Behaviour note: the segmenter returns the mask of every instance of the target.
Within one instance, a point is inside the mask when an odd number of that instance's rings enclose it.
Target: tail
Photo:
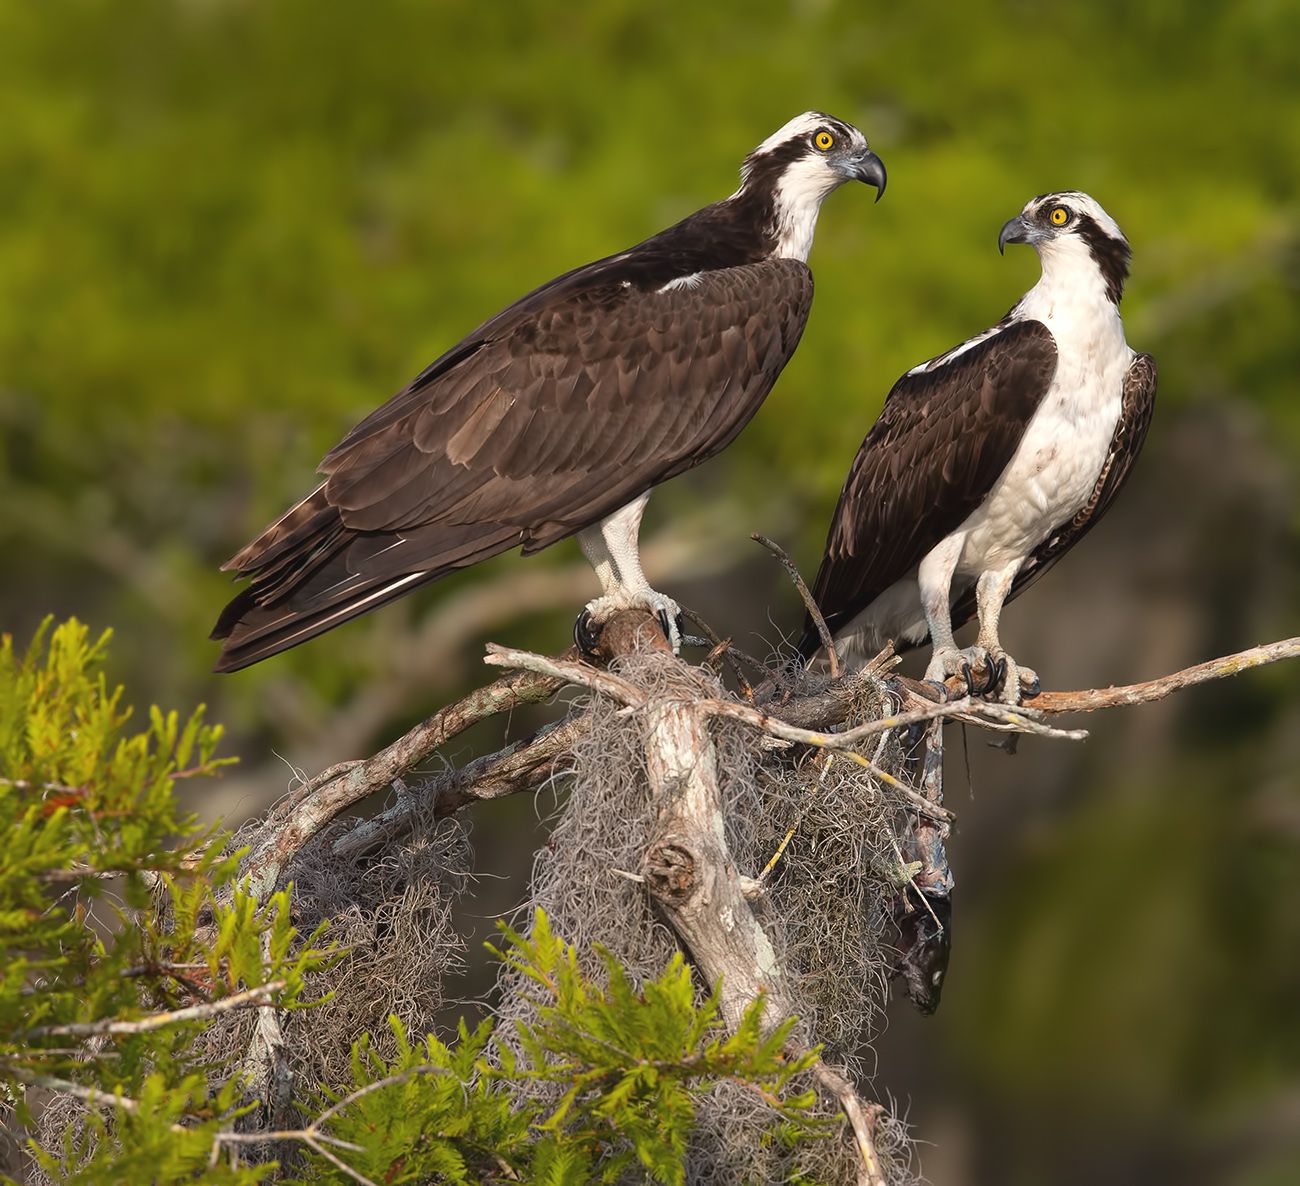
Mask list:
[[[221,567],[252,578],[252,583],[228,602],[210,636],[225,643],[214,670],[230,673],[287,650],[463,567],[506,550],[520,541],[519,528],[498,524],[430,525],[404,532],[364,532],[347,527],[339,510],[328,502],[323,484]]]
[[[326,581],[338,584],[335,570],[322,568],[320,581],[307,582],[286,599],[267,605],[259,605],[257,584],[240,592],[224,609],[210,637],[225,642],[214,670],[222,673],[236,671],[291,648],[349,620],[377,608],[441,576],[441,572],[407,574],[398,578],[382,581],[350,582],[344,594],[329,597],[327,588],[319,587]]]

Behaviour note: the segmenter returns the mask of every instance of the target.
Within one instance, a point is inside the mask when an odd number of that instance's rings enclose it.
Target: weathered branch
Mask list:
[[[390,842],[409,830],[416,819],[429,816],[440,818],[454,813],[469,803],[537,790],[552,778],[590,727],[590,716],[584,713],[546,726],[529,736],[457,768],[450,768],[421,781],[408,784],[396,803],[374,817],[360,820],[334,842],[331,850],[339,857],[350,858]]]
[[[527,673],[518,673],[493,682],[436,713],[366,761],[341,767],[341,772],[324,783],[317,780],[268,814],[240,870],[254,894],[270,893],[291,856],[341,812],[372,793],[386,788],[451,738],[486,718],[547,699],[560,687],[560,681]]]
[[[771,722],[761,713],[708,694],[697,673],[668,654],[657,677],[668,685],[652,696],[626,678],[582,664],[551,660],[524,652],[491,647],[485,661],[493,665],[517,666],[576,682],[606,695],[643,715],[646,774],[657,816],[653,836],[642,858],[641,879],[710,987],[717,991],[723,1017],[734,1030],[745,1011],[761,995],[766,1000],[764,1022],[772,1027],[795,1013],[783,966],[751,906],[753,880],[741,876],[727,848],[724,799],[718,780],[717,756],[709,719],[728,714],[756,727]],[[852,1128],[860,1161],[859,1186],[885,1186],[872,1131],[880,1106],[864,1103],[847,1080],[820,1062],[813,1072],[817,1082],[834,1096]],[[626,651],[614,650],[613,659],[662,648],[656,642],[646,649],[647,631],[630,626],[637,621],[654,624],[647,614],[631,611],[617,617],[604,634],[623,640]],[[922,720],[943,714],[947,706],[930,706]]]
[[[302,845],[363,797],[396,785],[397,801],[373,818],[357,821],[333,840],[334,854],[353,860],[390,842],[423,818],[444,817],[475,801],[538,789],[563,768],[593,722],[592,712],[578,712],[475,760],[413,780],[408,772],[442,745],[479,721],[553,696],[565,683],[583,687],[615,702],[642,725],[647,778],[658,819],[638,872],[624,874],[642,882],[709,985],[718,989],[723,1015],[732,1026],[760,993],[766,998],[768,1025],[795,1013],[789,977],[751,904],[762,894],[762,881],[739,869],[728,851],[712,724],[718,718],[735,721],[781,744],[814,746],[866,767],[900,797],[899,862],[912,874],[901,896],[902,970],[914,1000],[924,1009],[936,1002],[948,942],[946,896],[952,886],[943,845],[952,816],[941,805],[942,722],[955,719],[987,728],[1078,739],[1084,731],[1056,729],[1043,721],[1049,715],[1148,702],[1194,685],[1300,654],[1300,639],[1283,640],[1129,687],[1042,694],[1019,708],[958,695],[888,673],[896,660],[887,652],[862,671],[831,679],[821,689],[778,697],[775,684],[758,690],[755,704],[730,699],[667,650],[657,621],[641,611],[627,611],[606,624],[598,645],[598,662],[609,663],[651,650],[663,656],[651,691],[622,671],[579,660],[573,651],[555,658],[489,645],[485,663],[513,671],[442,710],[366,761],[339,764],[302,786],[266,818],[243,869],[256,892],[270,892]],[[861,1099],[848,1079],[821,1065],[814,1072],[819,1087],[836,1099],[850,1126],[860,1160],[860,1186],[884,1186],[873,1137],[881,1107]],[[919,780],[912,787],[881,770],[861,750],[868,740],[925,723]],[[269,1116],[267,1130],[222,1135],[229,1144],[301,1140],[357,1181],[365,1181],[327,1150],[332,1140],[314,1126],[293,1131]],[[264,994],[243,1003],[264,1006],[253,1062],[274,1068],[278,1035]],[[898,707],[889,715],[844,727],[867,698],[878,704],[883,693]],[[165,1016],[178,1021],[237,1006],[228,999]],[[47,1032],[87,1037],[91,1032],[134,1032],[65,1027]],[[146,1019],[117,1026],[165,1024]]]
[[[340,764],[322,773],[269,813],[253,842],[243,870],[255,892],[270,892],[295,852],[343,811],[365,797],[396,783],[403,791],[396,804],[374,818],[361,821],[333,844],[337,856],[354,856],[402,834],[419,815],[446,816],[477,800],[536,790],[550,778],[588,726],[580,714],[462,766],[401,787],[400,779],[447,741],[483,719],[550,698],[565,682],[587,687],[637,708],[645,694],[620,676],[574,660],[574,651],[552,658],[490,646],[488,664],[522,668],[444,708],[367,760]],[[1044,692],[1019,709],[961,697],[939,705],[934,688],[901,677],[884,675],[895,659],[887,652],[859,672],[840,677],[818,690],[779,701],[779,716],[745,704],[711,697],[700,703],[705,712],[734,719],[785,741],[850,752],[862,741],[884,731],[935,718],[953,717],[982,727],[1078,739],[1083,731],[1051,729],[1038,718],[1072,711],[1087,712],[1156,700],[1188,687],[1300,655],[1300,638],[1290,638],[1206,662],[1158,679],[1122,687],[1066,692]],[[846,721],[864,692],[881,684],[901,697],[907,711],[845,731],[831,732]],[[606,658],[625,648],[616,633],[601,639]],[[655,631],[643,629],[643,642],[658,637]]]
[[[884,1109],[879,1103],[867,1103],[862,1100],[849,1080],[826,1064],[819,1062],[813,1070],[815,1080],[834,1097],[844,1113],[852,1132],[861,1163],[858,1176],[858,1186],[885,1186],[885,1180],[876,1150],[874,1135],[875,1125]]]
[[[762,993],[767,1001],[765,1020],[773,1026],[794,1013],[785,988],[785,975],[769,939],[753,914],[737,869],[726,848],[723,803],[708,715],[688,699],[656,701],[645,710],[645,750],[649,785],[659,813],[654,836],[643,857],[642,874],[649,891],[692,956],[708,984],[718,989],[723,1016],[733,1030],[748,1006]]]
[[[1037,712],[1054,714],[1070,712],[1088,712],[1155,701],[1187,688],[1211,681],[1231,677],[1248,670],[1286,659],[1300,657],[1300,636],[1255,647],[1193,666],[1166,676],[1126,686],[1068,692],[1044,692],[1026,703]]]
[[[796,727],[776,717],[740,703],[713,697],[694,697],[691,705],[707,716],[726,716],[785,741],[838,750],[850,750],[863,740],[890,731],[942,717],[959,717],[995,727],[1001,726],[1045,736],[1081,739],[1087,734],[1079,730],[1058,730],[1033,720],[1033,711],[967,697],[942,703],[920,700],[921,707],[866,723],[841,732],[833,733]],[[626,679],[589,665],[489,644],[485,664],[522,670],[584,686],[635,709],[646,706],[646,692]]]
[[[286,986],[286,980],[277,980],[212,1001],[171,1011],[156,1013],[131,1021],[108,1019],[97,1022],[44,1026],[29,1030],[29,1037],[63,1036],[83,1038],[104,1035],[117,1036],[143,1033],[186,1021],[207,1020],[226,1012],[261,1005]]]

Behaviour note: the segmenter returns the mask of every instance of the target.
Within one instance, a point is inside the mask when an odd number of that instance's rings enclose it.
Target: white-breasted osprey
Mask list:
[[[636,538],[649,489],[712,457],[732,442],[761,405],[801,339],[814,290],[807,260],[821,203],[840,184],[856,178],[884,191],[887,173],[859,130],[825,114],[810,111],[793,119],[745,158],[739,190],[628,250],[566,273],[520,299],[473,331],[351,431],[320,464],[325,481],[223,566],[253,581],[226,606],[212,634],[225,642],[216,670],[233,671],[287,649],[443,576],[518,546],[528,555],[576,533],[604,588],[583,615],[596,623],[617,609],[641,604],[660,614],[676,647],[677,605],[651,588],[640,568]]]
[[[984,665],[1009,701],[1037,688],[1037,676],[1008,658],[998,638],[1001,607],[1040,577],[1102,517],[1126,479],[1148,431],[1156,393],[1156,367],[1151,355],[1135,353],[1126,343],[1119,307],[1132,253],[1120,228],[1091,196],[1070,190],[1039,196],[1003,226],[997,244],[1031,243],[1041,258],[1042,278],[997,325],[900,377],[853,463],[834,515],[813,595],[841,652],[850,658],[873,654],[891,639],[901,650],[931,637],[934,651],[925,677],[937,680]],[[957,650],[952,632],[977,613],[981,624],[975,649]],[[819,638],[809,619],[799,649],[806,658],[817,653]]]

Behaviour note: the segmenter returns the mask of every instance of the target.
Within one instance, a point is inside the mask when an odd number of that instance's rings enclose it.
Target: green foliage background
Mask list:
[[[1049,676],[1116,681],[1297,631],[1300,315],[1300,6],[1289,0],[1242,3],[795,3],[323,2],[319,0],[0,0],[0,625],[24,637],[49,610],[118,627],[117,668],[145,700],[212,703],[253,758],[285,742],[284,714],[267,724],[267,705],[291,694],[311,707],[339,705],[382,678],[415,620],[450,595],[447,587],[231,680],[213,682],[206,633],[229,588],[215,567],[310,483],[313,464],[346,428],[483,316],[563,268],[629,244],[732,188],[742,154],[797,111],[820,106],[861,125],[891,170],[885,202],[848,190],[827,203],[813,256],[819,294],[807,337],[769,404],[729,455],[654,500],[652,530],[712,499],[743,499],[742,534],[783,517],[809,566],[847,462],[896,374],[996,319],[1034,277],[1030,252],[995,255],[996,229],[1034,193],[1065,186],[1088,189],[1121,221],[1136,250],[1126,310],[1129,339],[1161,362],[1160,411],[1134,490],[1086,549],[1009,618],[1043,641],[1030,661]],[[912,1093],[946,1183],[1083,1179],[1281,1182],[1300,1154],[1277,1137],[1297,1088],[1297,808],[1297,678],[1278,671],[1131,724],[1098,720],[1089,750],[974,765],[987,793],[963,809],[959,946],[943,1013],[926,1031],[900,1016],[881,1082]],[[768,577],[716,582],[746,628],[795,622],[790,594]],[[502,641],[561,646],[566,614],[498,627]]]

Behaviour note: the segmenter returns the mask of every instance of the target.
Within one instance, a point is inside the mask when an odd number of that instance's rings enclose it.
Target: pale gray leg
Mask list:
[[[586,610],[594,622],[602,622],[619,610],[640,606],[661,617],[674,652],[680,650],[680,634],[677,622],[681,610],[676,602],[653,589],[641,569],[638,546],[639,529],[644,509],[649,497],[649,491],[598,523],[578,533],[579,543],[601,582],[603,595],[587,603]]]
[[[979,631],[976,645],[986,651],[993,660],[1005,663],[1006,670],[1000,697],[1008,703],[1015,704],[1020,702],[1022,690],[1027,690],[1037,685],[1038,677],[1031,669],[1022,667],[1002,648],[999,638],[999,624],[1001,611],[1023,561],[1017,560],[1001,569],[984,571],[979,577],[976,590],[979,622]]]
[[[918,580],[923,608],[933,647],[931,659],[925,673],[925,679],[941,682],[949,676],[960,674],[967,659],[956,647],[951,621],[951,587],[953,575],[965,541],[964,535],[956,534],[941,542],[924,557],[918,568]]]

